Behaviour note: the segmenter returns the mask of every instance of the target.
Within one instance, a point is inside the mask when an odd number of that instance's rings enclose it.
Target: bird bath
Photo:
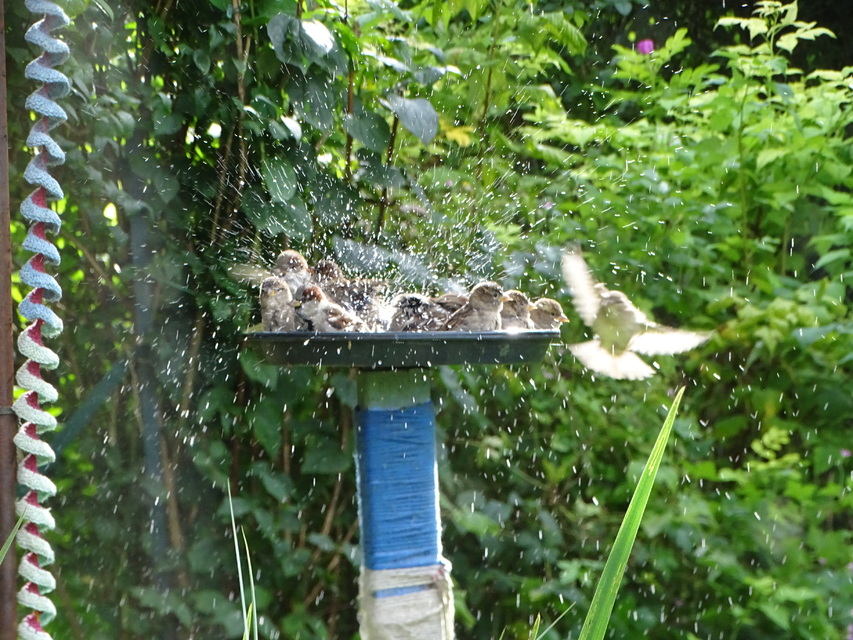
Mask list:
[[[560,338],[558,330],[515,332],[420,332],[350,333],[264,332],[245,335],[244,345],[256,351],[266,363],[282,366],[337,366],[357,368],[358,406],[356,413],[356,471],[363,566],[360,582],[360,627],[363,640],[398,640],[402,638],[449,640],[453,638],[453,605],[449,563],[442,556],[435,440],[435,420],[426,368],[438,365],[536,363],[543,358],[550,344]]]

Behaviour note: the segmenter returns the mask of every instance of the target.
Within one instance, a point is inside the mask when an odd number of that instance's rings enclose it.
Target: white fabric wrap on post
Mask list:
[[[394,570],[370,570],[362,567],[360,579],[360,618],[363,640],[453,640],[454,605],[449,561],[443,559],[442,564]],[[425,586],[425,590],[393,596],[377,598],[373,594],[384,590]]]

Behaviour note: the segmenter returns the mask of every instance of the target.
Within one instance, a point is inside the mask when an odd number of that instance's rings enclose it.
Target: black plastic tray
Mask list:
[[[375,369],[414,367],[428,367],[437,365],[526,363],[541,361],[551,343],[559,341],[559,331],[526,331],[515,333],[497,331],[493,332],[407,332],[351,333],[269,332],[246,333],[244,343],[258,352],[267,363],[285,366],[342,366]]]

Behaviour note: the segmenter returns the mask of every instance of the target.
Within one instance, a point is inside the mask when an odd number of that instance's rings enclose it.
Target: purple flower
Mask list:
[[[845,458],[849,458],[852,455],[850,450],[846,449],[841,449],[840,452],[841,457]]]
[[[653,39],[643,39],[637,43],[636,48],[639,53],[645,55],[651,54],[655,49],[655,45]]]

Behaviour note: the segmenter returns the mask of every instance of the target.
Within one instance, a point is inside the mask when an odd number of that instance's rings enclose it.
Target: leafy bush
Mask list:
[[[316,258],[333,253],[351,270],[383,274],[416,287],[488,277],[569,302],[556,265],[569,241],[583,241],[596,273],[662,322],[717,331],[711,342],[692,354],[659,360],[659,376],[642,384],[593,379],[558,345],[541,365],[435,371],[434,379],[442,452],[440,467],[446,553],[454,563],[460,638],[526,638],[537,617],[558,621],[546,638],[576,636],[612,540],[674,388],[688,383],[687,400],[675,425],[674,451],[661,470],[611,623],[613,636],[843,638],[851,609],[851,464],[849,456],[851,341],[851,70],[797,70],[789,60],[827,30],[798,20],[795,6],[765,2],[752,18],[720,21],[719,40],[743,39],[694,64],[689,34],[679,30],[649,55],[591,38],[593,26],[631,11],[631,2],[528,4],[500,2],[316,4],[211,0],[207,3],[78,3],[68,73],[76,86],[63,142],[70,158],[55,174],[70,194],[62,203],[59,279],[64,289],[61,380],[65,432],[58,434],[57,563],[62,601],[53,633],[104,637],[239,637],[242,629],[225,491],[231,485],[234,510],[250,536],[261,637],[354,638],[358,538],[351,457],[354,379],[343,371],[272,368],[240,348],[240,332],[256,321],[254,290],[228,276],[232,262],[268,263],[284,244]],[[22,66],[29,56],[16,31],[9,34],[11,94],[24,95]],[[10,113],[17,146],[29,124],[23,112]],[[577,320],[564,330],[565,341],[580,341],[584,331]],[[13,147],[12,166],[25,166],[22,150]],[[13,174],[17,202],[26,188]],[[566,109],[572,94],[584,105]]]

